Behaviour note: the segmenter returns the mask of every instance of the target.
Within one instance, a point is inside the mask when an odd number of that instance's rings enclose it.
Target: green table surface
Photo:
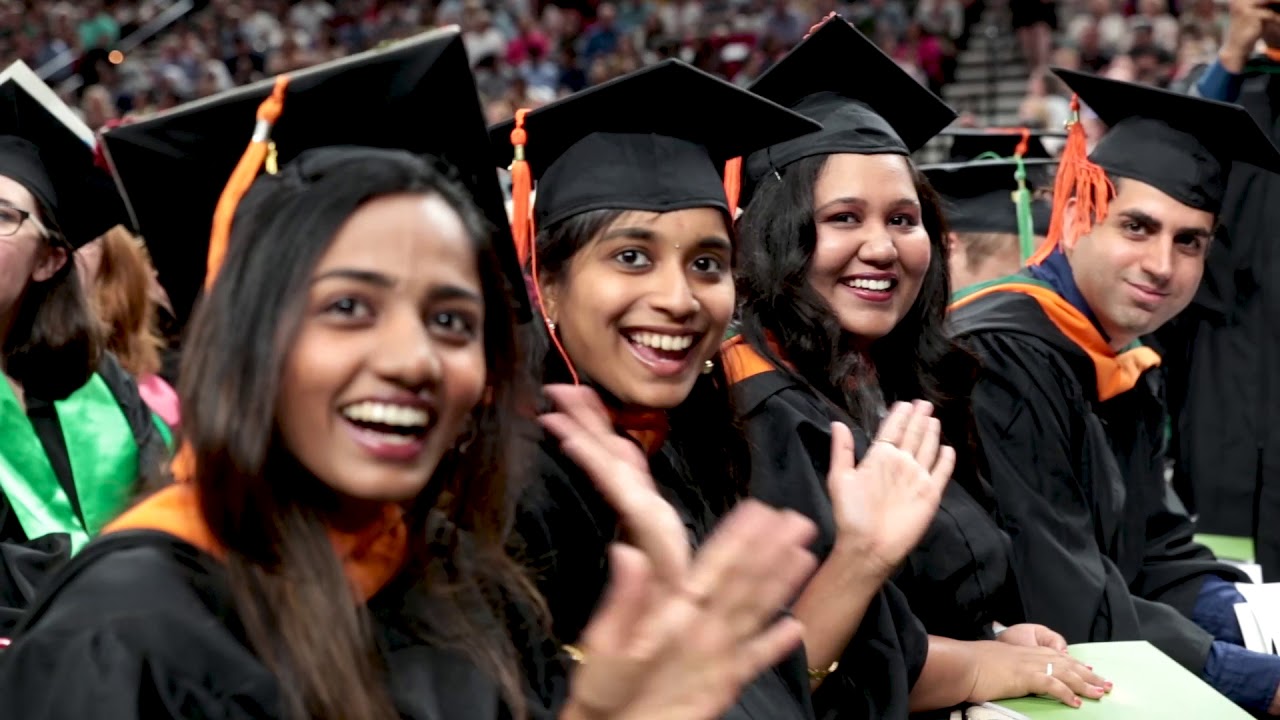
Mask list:
[[[1209,534],[1196,534],[1195,540],[1211,549],[1220,559],[1250,563],[1255,562],[1255,550],[1252,538]]]
[[[1132,642],[1092,643],[1074,645],[1069,648],[1072,656],[1090,665],[1101,675],[1115,684],[1112,692],[1100,701],[1085,700],[1081,708],[1074,709],[1053,700],[1036,697],[999,701],[997,705],[1021,714],[1032,720],[1053,720],[1069,718],[1073,720],[1166,720],[1172,718],[1227,720],[1251,720],[1251,716],[1149,643]]]

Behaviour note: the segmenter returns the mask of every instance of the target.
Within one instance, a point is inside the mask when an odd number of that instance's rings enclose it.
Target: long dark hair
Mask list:
[[[810,285],[808,276],[816,245],[813,189],[829,155],[806,158],[786,167],[779,178],[763,183],[739,220],[739,289],[742,331],[749,342],[775,364],[785,367],[767,340],[773,338],[784,348],[795,379],[831,401],[870,431],[879,423],[868,390],[875,385],[888,403],[924,398],[949,413],[954,398],[967,398],[976,376],[976,360],[948,337],[944,325],[950,290],[947,269],[947,228],[937,193],[907,158],[922,211],[922,223],[930,239],[930,262],[917,298],[905,316],[888,334],[871,345],[865,358],[853,348],[853,338],[843,331],[832,308]]]
[[[97,369],[104,342],[101,329],[75,266],[74,250],[63,234],[51,212],[37,199],[37,217],[48,232],[40,241],[44,246],[43,251],[65,250],[67,260],[49,279],[28,285],[1,349],[6,373],[19,383],[27,395],[51,401],[63,399],[84,385]]]
[[[193,450],[202,512],[217,540],[226,547],[232,593],[249,642],[280,679],[288,718],[395,718],[366,611],[355,602],[322,520],[323,488],[284,447],[277,429],[276,406],[285,359],[301,323],[311,273],[341,226],[364,202],[393,193],[436,194],[458,213],[475,243],[485,304],[484,338],[489,389],[472,414],[476,439],[449,452],[408,512],[410,558],[398,582],[418,582],[409,597],[430,596],[432,617],[405,617],[422,636],[434,631],[496,677],[517,717],[525,713],[518,660],[503,623],[498,597],[539,606],[528,579],[504,551],[515,491],[511,486],[523,452],[517,409],[528,391],[521,383],[512,306],[491,244],[492,232],[462,189],[431,164],[407,153],[369,150],[355,157],[349,152],[319,151],[299,158],[277,176],[259,178],[238,210],[224,267],[192,320],[181,378],[184,433]]]
[[[700,375],[687,399],[668,414],[670,429],[668,439],[677,456],[688,466],[690,477],[698,481],[697,489],[714,514],[723,515],[738,498],[745,496],[748,488],[749,451],[734,411],[722,365],[716,362],[711,373]],[[606,209],[587,212],[573,216],[540,230],[536,238],[540,281],[544,284],[561,279],[573,257],[621,217],[627,210]],[[553,350],[544,332],[536,332],[544,369],[544,383],[568,382],[570,378],[569,370],[560,354]],[[597,390],[609,401],[608,390],[597,386]]]

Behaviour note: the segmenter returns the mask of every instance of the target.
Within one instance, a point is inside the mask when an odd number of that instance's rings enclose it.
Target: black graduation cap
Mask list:
[[[921,169],[943,201],[947,223],[951,231],[1019,234],[1014,193],[1019,188],[1015,175],[1017,164],[1011,161],[997,160],[980,160],[966,163],[946,163],[922,166]],[[1052,207],[1050,201],[1033,198],[1031,204],[1034,232],[1038,236],[1047,236]],[[1024,160],[1029,173],[1034,168],[1044,168],[1052,165],[1052,160]],[[1027,187],[1034,192],[1036,185],[1028,180]]]
[[[834,15],[769,69],[749,89],[823,124],[822,131],[773,145],[750,156],[744,161],[743,205],[758,182],[779,169],[806,157],[836,153],[908,155],[921,147],[958,117],[953,109],[917,81],[844,19]]]
[[[1231,164],[1239,160],[1268,171],[1280,172],[1280,152],[1253,118],[1242,107],[1059,68],[1051,68],[1109,128],[1088,158],[1112,175],[1144,182],[1186,205],[1216,214],[1220,209]]]
[[[723,178],[724,162],[759,148],[820,129],[818,124],[679,60],[669,59],[588,89],[528,113],[523,122],[527,135],[524,155],[538,190],[533,217],[540,228],[588,210],[611,208],[663,212],[693,207],[727,207]],[[490,134],[500,166],[511,164],[514,152],[510,137],[514,120],[492,127]]]
[[[84,245],[118,224],[129,221],[123,203],[108,172],[96,163],[96,139],[90,129],[22,62],[17,61],[0,74],[0,173],[24,186],[52,215],[52,221],[75,249]]]
[[[1001,158],[1012,158],[1023,137],[1023,130],[1016,128],[957,128],[943,132],[942,136],[951,138],[948,162],[967,162],[989,153],[997,155]],[[1027,147],[1023,159],[1051,159],[1056,156],[1043,144],[1045,138],[1056,139],[1065,142],[1067,136],[1066,132],[1056,132],[1033,130],[1028,132]]]
[[[321,147],[348,146],[404,150],[441,159],[452,166],[496,231],[494,242],[500,253],[518,311],[527,318],[527,295],[515,257],[503,199],[492,163],[483,114],[461,37],[456,27],[428,32],[401,42],[291,74],[280,117],[270,132],[282,166],[305,151]],[[273,91],[274,80],[268,79],[169,110],[147,120],[115,129],[104,135],[107,153],[179,318],[186,319],[204,280],[213,215],[223,189],[255,132],[257,108]]]

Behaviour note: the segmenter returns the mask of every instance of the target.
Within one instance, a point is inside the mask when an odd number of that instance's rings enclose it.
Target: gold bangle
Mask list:
[[[839,665],[839,661],[834,661],[829,667],[824,670],[820,669],[808,668],[808,675],[811,680],[823,680],[838,669]]]
[[[561,647],[575,664],[581,665],[585,665],[587,660],[586,655],[581,649],[574,645],[566,644]]]

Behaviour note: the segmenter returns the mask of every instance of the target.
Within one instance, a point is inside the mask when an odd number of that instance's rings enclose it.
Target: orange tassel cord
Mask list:
[[[257,121],[252,139],[223,190],[215,210],[207,259],[205,290],[210,289],[225,258],[233,218],[240,201],[258,175],[267,159],[270,151],[270,130],[281,115],[289,79],[287,75],[278,76],[271,94],[257,109]]]
[[[736,214],[741,193],[743,159],[739,156],[726,161],[724,173],[724,185],[731,221]]]
[[[513,240],[521,267],[528,265],[535,303],[551,341],[566,364],[574,385],[581,383],[574,365],[562,344],[546,311],[540,286],[536,244],[536,231],[533,217],[532,198],[533,184],[532,173],[525,156],[525,152],[529,134],[524,125],[529,109],[523,108],[516,111],[513,130],[510,135],[510,141],[513,147],[513,161],[510,167],[512,178],[512,201],[511,226]]]
[[[1079,96],[1073,96],[1071,103],[1072,118],[1069,124],[1068,137],[1055,180],[1052,212],[1049,233],[1044,244],[1026,261],[1030,265],[1039,265],[1061,244],[1064,238],[1067,204],[1072,197],[1076,199],[1071,219],[1074,233],[1078,236],[1088,231],[1094,222],[1105,217],[1109,210],[1109,201],[1114,193],[1114,187],[1104,171],[1088,158],[1088,143],[1084,128],[1079,119]]]

